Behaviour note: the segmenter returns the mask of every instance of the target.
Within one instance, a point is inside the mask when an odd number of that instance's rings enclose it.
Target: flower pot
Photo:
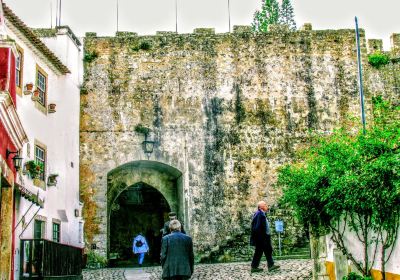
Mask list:
[[[43,189],[45,189],[45,182],[38,178],[34,178],[33,181],[33,185]]]
[[[27,83],[25,86],[24,94],[27,95],[31,95],[32,93],[33,87],[33,83]]]
[[[51,181],[53,180],[48,180],[47,185],[48,186],[56,186],[57,184],[57,180]]]
[[[39,99],[39,90],[37,89],[33,91],[31,99],[34,101],[38,101]]]
[[[48,112],[51,113],[55,113],[56,111],[56,104],[52,103],[51,102],[48,106]]]
[[[47,186],[56,186],[57,184],[57,179],[58,175],[56,174],[50,174],[47,179]]]
[[[26,86],[26,90],[28,91],[32,91],[33,87],[33,83],[27,83]]]

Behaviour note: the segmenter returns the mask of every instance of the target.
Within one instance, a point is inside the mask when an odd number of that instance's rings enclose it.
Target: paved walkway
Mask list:
[[[125,279],[128,280],[149,280],[151,276],[150,273],[147,272],[142,269],[126,269],[124,273]]]
[[[281,266],[280,270],[271,273],[267,272],[266,265],[264,262],[260,267],[264,268],[265,272],[250,274],[250,262],[242,263],[210,264],[204,264],[196,265],[194,274],[190,280],[262,280],[311,280],[312,263],[311,260],[286,260],[284,261],[278,261],[277,264]],[[110,269],[88,270],[84,270],[83,275],[83,280],[161,280],[161,267],[147,267],[145,268],[126,268]]]

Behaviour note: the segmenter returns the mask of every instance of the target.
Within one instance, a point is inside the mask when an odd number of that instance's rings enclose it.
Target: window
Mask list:
[[[46,94],[47,82],[47,78],[45,74],[39,70],[37,72],[37,88],[39,91],[39,97],[38,101],[41,105],[46,106]]]
[[[18,50],[18,57],[16,59],[16,86],[20,88],[22,87],[22,63],[23,57],[21,51]]]
[[[45,230],[45,222],[41,220],[35,220],[34,225],[34,238],[37,239],[41,239],[45,238],[45,234],[44,236]]]
[[[58,223],[54,223],[53,221],[53,241],[56,242],[60,242],[60,224]]]
[[[45,149],[37,145],[35,145],[35,161],[37,164],[41,164],[43,168],[43,172],[39,175],[39,179],[43,181],[45,181],[45,174],[46,164]]]

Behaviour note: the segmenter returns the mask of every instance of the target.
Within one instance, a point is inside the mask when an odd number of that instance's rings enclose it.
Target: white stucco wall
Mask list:
[[[347,229],[345,232],[345,243],[349,249],[349,250],[357,260],[364,261],[364,255],[363,251],[364,249],[363,245],[359,240],[355,232]],[[400,275],[400,228],[399,230],[397,241],[394,246],[392,254],[390,258],[385,267],[385,271],[394,274]],[[334,250],[337,248],[331,238],[330,234],[326,237],[327,255],[327,262],[335,262],[334,255]],[[372,269],[376,270],[381,271],[381,252],[382,248],[381,244],[378,244],[377,251],[374,264]],[[370,260],[372,259],[375,251],[375,245],[371,244],[369,250],[369,256]],[[389,249],[387,252],[390,253]]]
[[[61,34],[42,41],[49,47],[69,69],[71,73],[65,75],[55,72],[49,61],[44,60],[25,39],[14,28],[9,27],[8,34],[24,52],[23,71],[23,83],[24,87],[29,81],[35,85],[37,64],[48,74],[47,103],[56,103],[56,112],[46,114],[34,106],[36,102],[31,100],[31,95],[17,95],[17,110],[29,140],[30,152],[27,145],[24,146],[22,155],[24,163],[34,159],[35,140],[46,146],[46,174],[58,174],[56,186],[46,186],[44,190],[34,185],[33,180],[26,175],[20,174],[17,179],[20,184],[32,192],[39,193],[40,198],[45,200],[44,207],[37,214],[46,218],[45,238],[52,241],[52,219],[62,220],[58,210],[65,210],[68,221],[61,221],[61,233],[60,242],[66,244],[78,247],[83,247],[83,241],[80,235],[79,225],[83,222],[81,215],[82,206],[79,201],[79,136],[80,86],[82,74],[82,50],[70,39],[69,35]],[[20,239],[28,239],[33,238],[33,220],[22,234],[22,222],[18,225],[15,231],[15,279],[19,279]],[[25,213],[25,225],[32,219],[38,207],[34,206],[28,211],[31,204],[27,199],[16,197],[16,223],[18,223]],[[79,210],[79,216],[75,218],[75,209]]]

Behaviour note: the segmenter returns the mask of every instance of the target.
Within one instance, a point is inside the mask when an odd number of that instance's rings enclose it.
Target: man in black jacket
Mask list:
[[[169,225],[172,220],[177,220],[177,214],[175,212],[171,212],[167,215],[169,216],[169,221],[167,221],[164,225],[163,229],[161,230],[162,232],[162,236],[164,236],[168,234],[170,234]],[[181,232],[185,234],[185,232],[183,228],[183,226],[181,223]]]
[[[269,271],[277,270],[280,266],[274,265],[274,261],[272,255],[271,232],[270,226],[265,214],[268,209],[268,207],[265,201],[260,201],[258,204],[258,211],[254,214],[251,225],[251,235],[250,242],[252,246],[255,246],[255,251],[251,265],[251,272],[259,272],[264,270],[258,267],[259,266],[262,255],[264,253],[266,257]]]
[[[169,224],[169,229],[172,233],[167,235],[162,238],[161,254],[162,278],[170,280],[185,280],[190,278],[193,273],[194,267],[194,260],[193,245],[191,237],[190,237],[185,234],[181,233],[181,223],[177,220],[172,220]]]

